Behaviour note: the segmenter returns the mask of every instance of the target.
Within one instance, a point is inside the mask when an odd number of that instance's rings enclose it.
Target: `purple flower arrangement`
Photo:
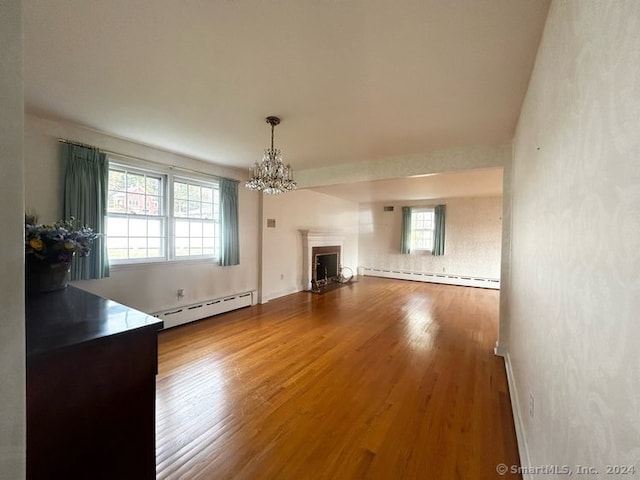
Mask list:
[[[91,245],[99,235],[90,228],[78,225],[74,217],[69,220],[61,220],[51,225],[37,224],[37,217],[30,215],[25,215],[25,255],[31,255],[47,265],[62,264],[68,267],[71,263],[73,255],[77,253],[81,258],[90,255]]]

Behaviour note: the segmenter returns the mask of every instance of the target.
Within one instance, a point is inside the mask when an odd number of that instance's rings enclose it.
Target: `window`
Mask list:
[[[165,176],[152,174],[113,165],[109,170],[108,202],[107,213],[107,248],[110,261],[149,259],[165,258],[166,218],[164,206],[164,190]]]
[[[175,257],[200,256],[219,256],[220,233],[219,210],[219,192],[217,186],[183,179],[174,181],[174,193]]]
[[[411,251],[424,250],[431,251],[433,247],[434,213],[433,208],[416,208],[411,210]]]
[[[175,177],[171,175],[112,162],[109,171],[107,218],[107,246],[109,258],[112,263],[129,263],[196,258],[218,258],[220,249],[219,195],[218,182]]]

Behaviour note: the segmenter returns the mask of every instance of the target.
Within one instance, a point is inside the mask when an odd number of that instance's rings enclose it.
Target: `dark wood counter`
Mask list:
[[[157,332],[163,326],[160,320],[112,301],[70,286],[66,289],[26,298],[27,395],[27,479],[155,479],[155,376],[157,372]]]

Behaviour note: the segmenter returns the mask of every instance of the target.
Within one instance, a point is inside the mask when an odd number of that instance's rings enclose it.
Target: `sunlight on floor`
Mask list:
[[[416,296],[407,306],[402,308],[402,317],[401,319],[404,323],[404,328],[406,336],[406,343],[412,350],[420,352],[430,351],[433,347],[436,335],[439,330],[439,326],[435,322],[431,300],[422,296]]]
[[[205,423],[213,425],[228,415],[227,402],[227,386],[231,380],[227,371],[220,360],[208,357],[188,365],[183,370],[162,380],[165,384],[161,390],[163,394],[157,396],[157,405],[158,411],[165,412],[165,416],[174,424],[178,425],[184,422],[191,422],[197,414],[203,427]],[[187,385],[188,390],[184,392]],[[201,414],[207,412],[205,416]]]

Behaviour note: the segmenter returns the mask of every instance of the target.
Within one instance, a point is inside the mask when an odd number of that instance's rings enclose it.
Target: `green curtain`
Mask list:
[[[221,229],[221,246],[220,265],[225,266],[235,265],[239,264],[239,228],[238,205],[238,182],[233,180],[223,178],[220,181],[220,207]]]
[[[438,205],[434,207],[434,235],[433,244],[432,255],[437,256],[444,255],[445,243],[445,219],[446,205]]]
[[[410,254],[411,250],[411,215],[412,211],[411,207],[402,207],[402,216],[401,245],[400,250],[402,254]]]
[[[109,276],[109,264],[106,247],[105,226],[109,167],[106,155],[97,149],[71,144],[62,144],[63,159],[66,163],[64,179],[64,188],[63,211],[65,221],[74,217],[79,225],[90,227],[97,233],[102,234],[94,242],[89,256],[81,258],[76,255],[71,267],[71,280],[90,279],[97,279]]]

